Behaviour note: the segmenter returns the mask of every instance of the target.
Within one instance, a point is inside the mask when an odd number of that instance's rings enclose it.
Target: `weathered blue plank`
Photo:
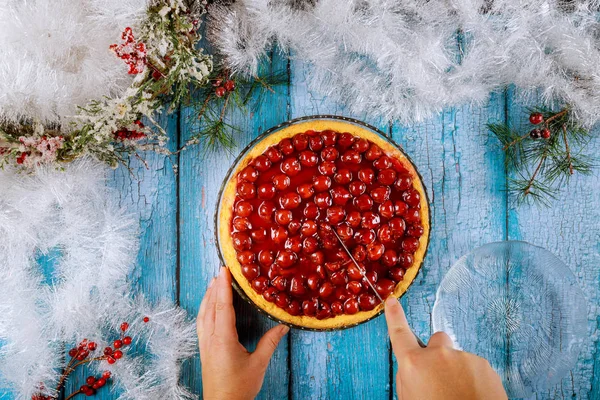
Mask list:
[[[508,215],[508,239],[523,240],[547,249],[564,261],[575,275],[589,303],[588,314],[588,328],[589,338],[585,342],[577,364],[570,373],[558,384],[544,393],[538,393],[536,398],[568,399],[566,398],[595,399],[600,398],[600,344],[598,340],[600,291],[600,179],[597,173],[589,176],[575,175],[570,184],[551,202],[549,207],[539,206],[530,206],[510,207]],[[528,114],[527,106],[537,105],[534,98],[529,104],[523,104],[516,101],[518,93],[512,90],[509,93],[509,121],[516,126],[526,130]],[[586,150],[593,153],[592,149],[600,149],[600,139],[597,127],[595,137]]]
[[[292,385],[291,390],[292,398],[305,399],[339,398],[350,399],[363,399],[367,397],[375,399],[389,398],[389,379],[390,369],[389,346],[385,322],[382,317],[356,327],[342,331],[324,333],[292,330],[292,345],[290,353],[292,358]],[[292,117],[319,114],[332,114],[350,116],[363,120],[387,132],[388,124],[366,119],[364,115],[350,115],[340,106],[308,90],[305,77],[306,69],[302,63],[294,61],[292,65],[292,85],[291,105]]]
[[[274,87],[275,93],[266,93],[261,106],[253,114],[238,113],[228,116],[233,124],[242,128],[236,136],[237,146],[229,153],[223,151],[205,154],[203,147],[193,147],[181,154],[180,167],[179,225],[180,229],[180,304],[191,313],[195,313],[209,281],[216,273],[220,264],[217,255],[214,238],[214,213],[219,189],[227,171],[240,151],[254,138],[263,131],[288,119],[288,86]],[[288,393],[288,363],[287,340],[284,339],[275,354],[268,369],[263,387],[259,398],[286,398]],[[235,304],[238,320],[238,328],[241,342],[252,350],[263,333],[275,324],[236,296]],[[183,379],[196,393],[201,393],[201,371],[198,357],[186,366]],[[264,70],[277,71],[287,71],[287,59],[276,53]],[[189,118],[194,116],[190,114],[190,110],[186,110],[183,115],[181,128],[182,142],[190,137],[194,127]]]
[[[503,121],[505,117],[504,94],[494,94],[487,105],[483,107],[464,106],[450,110],[426,122],[409,127],[394,125],[392,135],[414,161],[422,176],[430,198],[432,223],[429,250],[420,274],[402,300],[409,322],[417,334],[426,341],[432,333],[431,314],[437,288],[445,273],[459,257],[482,244],[505,239],[506,196],[503,191],[505,179],[502,153],[497,149],[493,140],[488,137],[486,123]]]

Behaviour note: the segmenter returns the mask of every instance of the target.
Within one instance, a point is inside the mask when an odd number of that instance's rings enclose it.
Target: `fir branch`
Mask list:
[[[514,179],[509,179],[508,189],[514,197],[518,203],[533,201],[549,205],[549,199],[555,198],[557,193],[569,180],[575,173],[589,174],[594,166],[594,159],[583,152],[591,137],[590,132],[580,126],[574,118],[568,105],[557,111],[539,107],[530,110],[530,123],[528,127],[529,131],[525,133],[505,124],[488,124],[489,130],[499,141],[505,154],[504,162],[508,170],[517,174],[520,178]]]

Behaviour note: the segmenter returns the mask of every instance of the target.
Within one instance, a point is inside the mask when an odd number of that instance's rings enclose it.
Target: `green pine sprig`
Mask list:
[[[586,147],[591,138],[590,132],[579,125],[572,113],[571,109],[567,106],[557,111],[541,107],[530,109],[530,116],[541,115],[543,121],[538,124],[529,123],[529,130],[525,132],[516,129],[506,124],[487,124],[490,130],[500,142],[505,155],[505,165],[508,171],[516,176],[508,180],[508,189],[518,204],[535,202],[547,205],[569,181],[575,173],[590,174],[595,164],[594,158],[590,155],[585,153]],[[545,139],[541,133],[550,134]]]

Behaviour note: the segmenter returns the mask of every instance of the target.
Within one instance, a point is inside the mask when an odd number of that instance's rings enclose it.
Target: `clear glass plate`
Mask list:
[[[509,397],[527,397],[556,383],[574,366],[586,335],[587,303],[575,277],[564,263],[547,250],[521,241],[510,241],[487,244],[460,258],[447,273],[438,289],[433,312],[433,326],[435,331],[443,331],[450,335],[456,347],[486,358],[501,377]]]

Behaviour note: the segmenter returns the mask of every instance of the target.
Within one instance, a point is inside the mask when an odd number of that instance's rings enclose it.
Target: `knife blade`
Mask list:
[[[362,268],[354,258],[345,244],[334,228],[331,225],[330,227],[332,231],[351,260],[360,272],[364,279],[368,284],[382,304],[384,304],[384,301],[377,291],[372,283],[366,276],[366,272],[364,268]],[[418,345],[422,348],[426,348],[427,346],[414,331],[413,332],[411,327],[410,329],[417,341]]]
[[[366,272],[364,268],[362,268],[354,258],[345,244],[339,236],[334,228],[330,227],[332,231],[354,264],[360,272],[364,279],[368,284],[382,304],[384,303],[384,301],[375,288],[373,284],[366,276]]]

